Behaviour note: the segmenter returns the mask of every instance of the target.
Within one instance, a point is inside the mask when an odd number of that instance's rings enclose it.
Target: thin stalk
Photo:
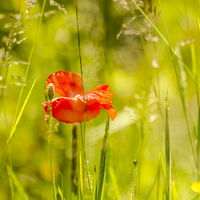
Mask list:
[[[56,197],[56,191],[55,182],[55,178],[53,164],[53,156],[52,149],[51,138],[49,139],[49,143],[50,157],[50,162],[51,172],[53,187],[53,192],[54,200],[58,199]]]
[[[138,161],[137,160],[133,160],[134,167],[133,172],[133,177],[131,189],[131,196],[130,200],[134,200],[137,199],[137,195],[136,197],[137,193],[137,187],[138,183],[137,185],[138,175]]]
[[[82,152],[82,151],[83,150],[79,149],[79,160],[78,164],[79,172],[79,176],[78,185],[79,183],[78,188],[78,194],[77,199],[81,200],[84,199],[83,196],[83,190],[84,192],[83,183],[84,179],[83,178],[83,168],[82,155],[83,157]]]
[[[86,110],[85,103],[84,88],[84,83],[83,70],[82,59],[81,50],[80,35],[79,23],[79,19],[78,4],[78,0],[76,0],[76,13],[77,29],[77,35],[78,47],[79,57],[80,69],[81,73],[82,85],[83,93],[84,107],[85,112]],[[84,123],[85,121],[85,117],[86,117],[84,114]],[[85,128],[85,122],[84,124],[84,130]],[[84,142],[85,144],[85,141]]]
[[[10,176],[10,180],[9,183],[10,181],[10,186],[11,190],[12,200],[16,199],[15,198],[15,194],[13,184],[12,179]],[[12,165],[11,152],[10,145],[8,145],[9,147],[9,168],[11,172],[12,170]]]
[[[79,20],[79,14],[78,10],[79,12],[78,5],[78,0],[75,0],[76,12],[77,29],[77,35],[78,47],[79,57],[80,67],[82,82],[83,95],[84,107],[85,114],[84,115],[84,121],[83,125],[84,127],[82,131],[82,125],[81,128],[81,134],[82,146],[83,154],[81,154],[82,156],[83,163],[85,163],[85,128],[86,112],[85,100],[84,91],[84,85],[83,70],[82,61],[81,48],[80,37]],[[84,198],[84,164],[83,164],[82,168],[83,172],[82,174],[83,178],[82,176],[83,182],[82,181],[83,190],[83,200]]]
[[[93,180],[93,189],[92,196],[92,200],[96,200],[97,189],[97,185],[96,174],[96,166],[94,166]]]
[[[162,162],[161,157],[162,153],[162,149],[160,147],[160,152],[158,164],[157,180],[157,196],[156,200],[159,200],[160,194],[160,189],[161,191],[160,186],[160,178],[161,164],[161,160]]]
[[[168,114],[169,110],[168,99],[168,94],[165,100],[166,100],[166,111],[165,128],[165,155],[166,171],[166,200],[170,200],[171,198],[171,152],[170,141],[169,124],[169,118]]]
[[[56,189],[55,178],[53,164],[53,157],[52,148],[51,139],[53,131],[52,121],[51,108],[51,101],[50,99],[49,114],[49,126],[48,130],[49,138],[49,144],[50,158],[50,162],[51,174],[53,186],[53,192],[54,200],[58,199],[56,197]]]
[[[11,174],[12,166],[11,151],[10,145],[8,143],[8,148],[9,160],[6,167],[9,181],[9,183],[11,191],[12,200],[16,199],[15,198],[14,184],[13,181]],[[5,117],[4,115],[6,127],[8,133],[8,125],[6,111],[6,106],[4,102],[4,113]]]
[[[77,169],[78,153],[77,145],[78,141],[77,126],[77,124],[75,124],[73,125],[72,134],[72,156],[71,173],[71,182],[72,190],[76,196],[78,193],[78,173]]]
[[[79,151],[79,155],[80,159],[79,157],[80,162],[80,166],[79,166],[80,168],[79,175],[80,173],[79,177],[81,181],[80,180],[81,186],[81,194],[84,200],[84,174],[85,176],[84,172],[84,168],[85,156],[85,147],[84,143],[85,145],[84,140],[85,136],[84,131],[82,127],[82,125],[80,122],[81,134],[81,138],[80,136],[81,143],[80,141],[81,145],[80,144],[81,149]]]
[[[144,138],[144,124],[143,126],[144,117],[142,121],[141,119],[140,133],[139,138],[139,147],[138,154],[138,158],[137,162],[140,163],[141,161],[141,155],[142,149]],[[136,184],[135,195],[134,195],[136,199],[137,197],[138,192],[139,194],[140,186],[140,165],[136,165],[135,167],[137,168],[135,169],[137,173],[136,174],[136,181],[137,179]]]

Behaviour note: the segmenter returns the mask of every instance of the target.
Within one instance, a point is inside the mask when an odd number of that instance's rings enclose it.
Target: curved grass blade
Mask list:
[[[36,81],[34,81],[30,90],[24,102],[17,118],[14,124],[12,129],[11,130],[9,137],[7,141],[7,143],[8,145],[11,141],[16,130],[16,128],[20,120],[26,105],[30,96],[35,85],[37,79],[34,80]]]
[[[28,74],[31,62],[33,55],[34,50],[36,45],[37,38],[39,31],[40,26],[42,22],[42,18],[44,14],[45,4],[46,6],[46,0],[44,0],[43,3],[42,7],[41,16],[38,23],[37,29],[36,31],[34,40],[33,45],[31,49],[30,55],[29,57],[28,64],[26,70],[25,75],[24,77],[26,81]],[[21,100],[23,92],[25,86],[25,82],[24,82],[21,88],[21,89],[18,100],[17,105],[17,107],[15,113],[13,122],[11,130],[12,129],[13,129],[15,121],[16,121],[17,115],[19,108],[19,107]]]
[[[6,152],[5,152],[3,160],[0,171],[0,180],[1,178],[2,172],[4,167],[7,155],[9,149],[9,145],[13,137],[17,126],[20,120],[26,105],[30,96],[30,94],[31,94],[37,79],[34,80],[36,81],[34,81],[30,90],[23,104],[19,114],[13,126],[13,128],[12,128],[8,139],[7,142]]]

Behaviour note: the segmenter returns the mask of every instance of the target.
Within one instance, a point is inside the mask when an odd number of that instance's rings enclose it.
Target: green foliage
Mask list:
[[[23,199],[54,199],[58,200],[71,199],[90,199],[94,200],[107,199],[199,199],[198,195],[191,190],[192,182],[200,180],[200,131],[199,68],[200,60],[198,56],[200,49],[199,31],[200,9],[199,1],[189,1],[183,0],[171,1],[161,0],[157,1],[147,0],[115,0],[111,1],[101,0],[56,1],[36,0],[19,1],[9,0],[0,2],[0,158],[0,199],[6,200]],[[47,100],[43,94],[47,76],[59,70],[63,70],[77,73],[82,76],[84,91],[88,90],[108,82],[111,90],[115,95],[113,101],[117,115],[115,121],[106,122],[107,114],[103,109],[98,117],[93,120],[80,125],[81,130],[76,129],[76,142],[72,143],[72,125],[58,122],[51,116],[49,124],[44,120],[45,113],[41,104]],[[53,88],[49,88],[50,100],[53,96]],[[72,189],[74,179],[76,187],[75,194]],[[164,100],[168,90],[168,101]],[[133,165],[132,160],[137,161],[137,166]]]

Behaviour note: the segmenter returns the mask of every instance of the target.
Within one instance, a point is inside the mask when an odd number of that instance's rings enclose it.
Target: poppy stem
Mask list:
[[[75,3],[76,7],[76,13],[77,29],[77,33],[78,49],[79,55],[80,69],[81,73],[82,85],[83,93],[84,107],[84,111],[85,109],[85,103],[84,90],[84,86],[83,82],[84,84],[83,78],[84,80],[83,75],[83,71],[82,58],[81,51],[80,36],[79,21],[78,5],[78,0],[76,0],[76,5]]]
[[[71,173],[71,184],[72,190],[76,196],[78,193],[78,179],[77,162],[77,155],[78,157],[77,152],[78,152],[77,149],[77,145],[78,141],[77,136],[78,138],[77,131],[77,124],[75,124],[77,123],[73,124],[72,133],[72,156]]]
[[[53,156],[52,149],[51,138],[53,131],[52,122],[51,107],[51,101],[50,99],[50,103],[48,111],[49,113],[49,117],[48,122],[49,124],[48,131],[49,141],[48,139],[49,144],[50,158],[50,162],[51,174],[53,186],[53,192],[54,200],[58,199],[56,198],[56,194],[55,179],[53,165]]]

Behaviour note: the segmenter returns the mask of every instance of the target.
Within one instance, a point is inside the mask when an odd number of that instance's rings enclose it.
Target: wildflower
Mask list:
[[[200,194],[200,182],[193,182],[191,186],[191,189],[195,192],[199,194]]]
[[[86,121],[89,121],[98,116],[102,107],[105,109],[110,116],[113,121],[116,116],[116,111],[115,111],[111,101],[114,95],[110,90],[108,84],[102,85],[88,91],[83,96],[82,83],[81,77],[78,74],[65,71],[59,71],[51,75],[47,79],[46,84],[47,88],[50,84],[53,84],[55,92],[62,97],[55,98],[51,100],[51,105],[52,116],[58,120],[67,123],[73,123],[84,122],[84,115],[86,115],[85,118]],[[48,112],[48,107],[50,104],[46,102],[42,104],[47,115]]]

